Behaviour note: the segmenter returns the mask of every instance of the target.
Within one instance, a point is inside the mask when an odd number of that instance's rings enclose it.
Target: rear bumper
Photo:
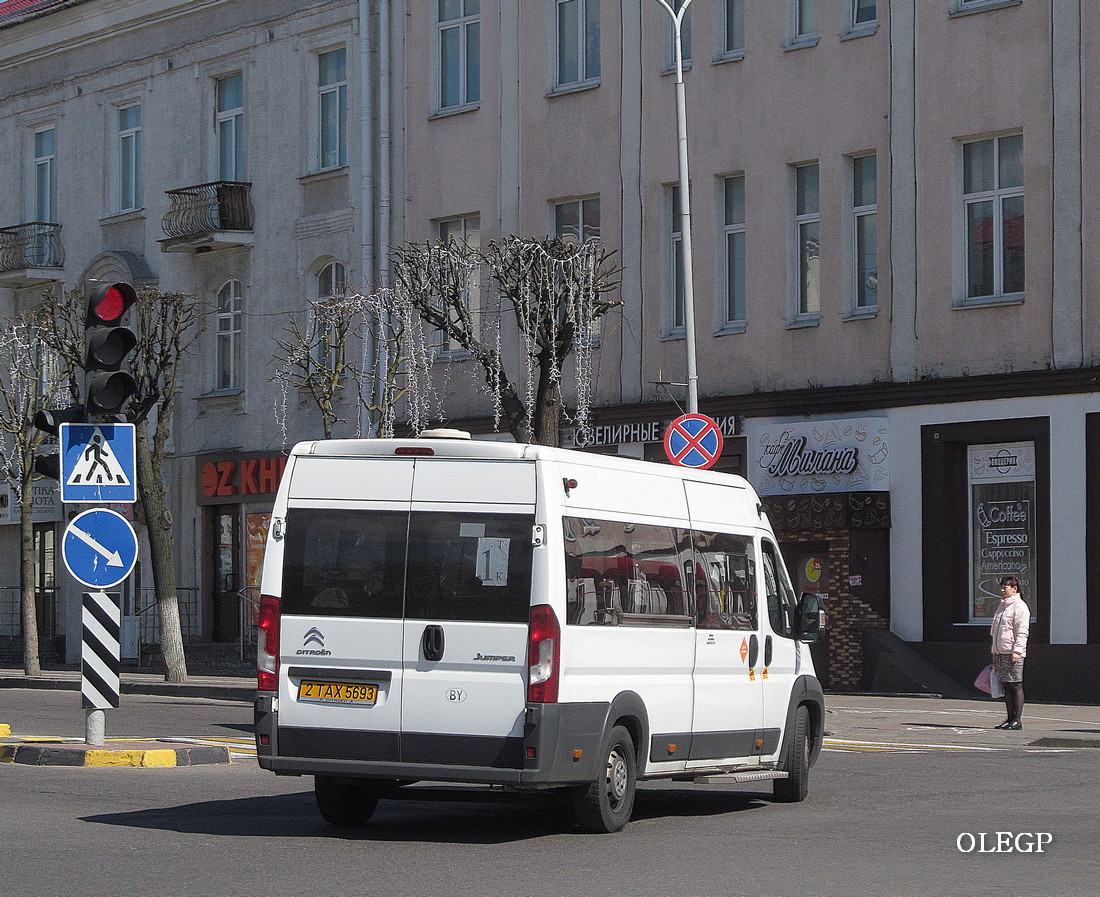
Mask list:
[[[502,737],[312,729],[280,726],[274,696],[261,693],[255,702],[255,726],[258,763],[263,768],[282,775],[319,775],[511,785],[517,787],[543,788],[590,782],[597,773],[609,703],[531,704],[526,706],[522,736]]]

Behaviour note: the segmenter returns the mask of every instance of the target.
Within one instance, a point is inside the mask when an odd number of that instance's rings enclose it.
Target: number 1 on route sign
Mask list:
[[[707,469],[713,466],[721,456],[723,447],[723,437],[717,422],[703,414],[692,413],[683,415],[673,420],[665,432],[664,443],[666,455],[672,464],[698,469]]]

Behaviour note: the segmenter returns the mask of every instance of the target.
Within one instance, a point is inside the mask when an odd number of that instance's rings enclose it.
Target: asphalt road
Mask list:
[[[557,803],[488,795],[480,802],[384,802],[369,827],[349,830],[327,826],[314,810],[310,779],[278,778],[242,758],[229,765],[166,769],[61,768],[0,764],[0,885],[6,893],[50,895],[326,895],[567,897],[801,895],[829,897],[967,895],[1093,897],[1100,879],[1100,789],[1095,787],[1100,753],[1094,749],[1062,751],[830,751],[813,771],[810,799],[799,805],[772,804],[767,788],[649,784],[641,787],[634,821],[617,836],[583,835],[572,829],[568,816]],[[246,737],[251,707],[241,703],[151,697],[130,699],[108,715],[108,735],[191,734],[202,737]],[[7,690],[0,694],[0,715],[22,734],[32,721],[43,734],[71,734],[83,718],[74,694]],[[1042,853],[959,851],[960,834],[995,845],[998,832],[1051,834]]]

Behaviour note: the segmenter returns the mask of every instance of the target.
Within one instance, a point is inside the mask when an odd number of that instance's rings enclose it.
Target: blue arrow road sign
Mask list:
[[[69,524],[63,536],[62,553],[66,567],[77,581],[93,589],[105,589],[119,584],[129,576],[136,563],[138,551],[137,539],[132,526],[121,514],[109,509],[96,508],[79,513]]]
[[[82,424],[62,423],[59,429],[61,471],[60,483],[62,503],[132,503],[136,501],[136,436],[134,424]]]

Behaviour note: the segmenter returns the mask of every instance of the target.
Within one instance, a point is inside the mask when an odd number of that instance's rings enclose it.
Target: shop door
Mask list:
[[[236,641],[239,635],[239,599],[240,580],[239,557],[240,534],[239,519],[236,507],[215,511],[212,530],[213,541],[213,640],[220,642]]]

